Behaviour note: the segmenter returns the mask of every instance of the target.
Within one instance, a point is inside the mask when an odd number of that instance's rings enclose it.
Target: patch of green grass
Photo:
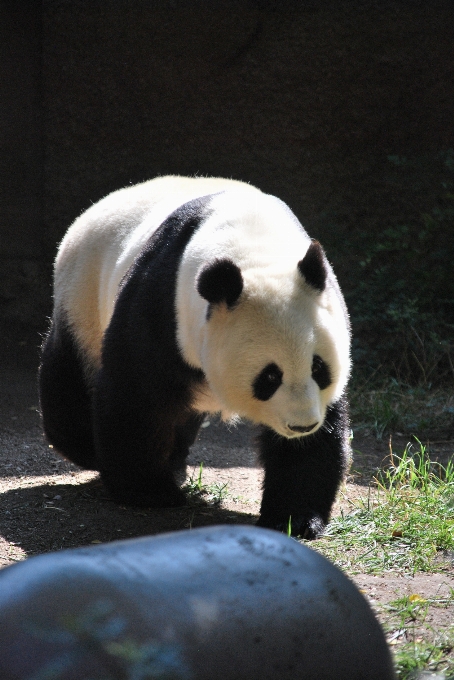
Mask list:
[[[383,609],[391,614],[391,618],[396,620],[393,624],[393,629],[397,623],[399,630],[407,627],[410,622],[414,623],[418,621],[424,623],[427,613],[429,605],[428,600],[416,594],[408,596],[404,596],[388,603],[383,605]]]
[[[215,483],[205,487],[205,492],[207,495],[207,499],[210,504],[217,505],[221,503],[228,495],[228,483]]]
[[[409,444],[401,457],[391,453],[389,467],[377,475],[375,487],[370,487],[367,496],[352,504],[352,511],[332,520],[316,548],[337,565],[351,572],[380,573],[384,571],[403,571],[413,573],[417,571],[436,571],[442,568],[434,562],[441,551],[454,551],[454,466],[451,461],[446,467],[430,461],[425,447],[417,440],[418,449]]]
[[[216,483],[209,485],[203,484],[203,462],[201,462],[199,468],[197,476],[189,476],[184,488],[190,500],[194,502],[205,500],[211,505],[219,505],[228,495],[228,483]]]
[[[188,480],[185,485],[184,489],[190,497],[200,495],[204,488],[202,480],[203,474],[203,461],[199,464],[199,469],[197,477],[189,476]]]
[[[392,646],[394,654],[396,671],[400,680],[406,680],[414,677],[415,672],[422,670],[450,674],[454,672],[454,660],[452,653],[454,646],[454,626],[442,631],[434,629],[425,623],[429,608],[434,607],[448,607],[454,605],[454,590],[450,588],[450,595],[446,597],[437,597],[426,599],[416,594],[402,597],[381,606],[384,629]]]
[[[449,656],[454,646],[454,628],[447,631],[434,631],[433,638],[431,641],[423,640],[406,642],[394,651],[395,667],[399,680],[412,680],[417,677],[416,672],[423,671],[437,673],[444,673],[439,677],[452,678],[454,671],[454,660]]]
[[[451,460],[445,467],[430,460],[425,446],[415,437],[415,443],[407,446],[400,457],[391,451],[388,466],[379,473],[364,498],[352,503],[352,510],[333,519],[325,535],[312,546],[349,573],[382,573],[388,571],[408,572],[427,571],[435,572],[446,569],[446,562],[436,559],[446,551],[450,555],[454,555],[454,465]],[[430,607],[452,607],[454,603],[454,588],[448,596],[426,599],[416,594],[399,598],[385,605],[379,605],[381,621],[394,654],[396,672],[399,680],[411,680],[421,670],[447,674],[441,677],[454,678],[454,624],[445,630],[436,630],[428,623]]]

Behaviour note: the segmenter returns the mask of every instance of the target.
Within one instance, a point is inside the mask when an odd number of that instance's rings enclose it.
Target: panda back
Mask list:
[[[255,188],[244,183],[218,178],[191,178],[174,176],[158,178],[113,192],[91,207],[78,218],[68,230],[60,245],[55,262],[54,273],[54,319],[64,318],[71,328],[83,356],[92,369],[99,365],[103,334],[110,321],[121,281],[155,231],[166,218],[181,205],[197,197],[221,191],[234,186],[238,189],[259,192]]]

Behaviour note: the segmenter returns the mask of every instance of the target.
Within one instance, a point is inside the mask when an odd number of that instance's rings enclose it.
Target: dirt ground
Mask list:
[[[39,336],[36,330],[27,328],[0,329],[0,385],[0,568],[37,554],[120,539],[222,523],[254,523],[258,515],[261,493],[261,471],[256,461],[253,430],[245,425],[230,429],[215,420],[206,421],[189,458],[188,476],[197,479],[201,461],[203,465],[202,481],[205,486],[226,484],[227,495],[220,505],[209,501],[178,509],[148,510],[128,508],[115,505],[107,496],[95,473],[83,471],[56,455],[43,438],[38,411],[36,384]],[[374,607],[405,595],[418,594],[425,598],[446,596],[454,585],[454,565],[446,564],[442,573],[409,575],[392,573],[375,576],[360,574],[352,577]],[[349,501],[364,493],[374,471],[388,454],[388,443],[370,437],[354,438],[355,456],[351,474],[335,507],[334,515],[349,508]],[[426,622],[441,630],[453,622],[454,606],[449,609],[431,608]],[[432,445],[432,452],[444,459],[453,453],[454,442],[442,442]],[[396,450],[403,450],[406,440],[396,441]]]

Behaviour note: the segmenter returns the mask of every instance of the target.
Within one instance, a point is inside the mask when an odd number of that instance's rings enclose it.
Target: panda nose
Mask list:
[[[310,432],[312,430],[316,427],[318,423],[317,422],[308,426],[288,425],[289,429],[295,432],[304,433]]]

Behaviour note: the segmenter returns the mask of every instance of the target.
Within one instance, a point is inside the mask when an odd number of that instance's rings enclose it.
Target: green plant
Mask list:
[[[382,607],[384,610],[392,613],[394,619],[398,618],[397,625],[401,628],[403,628],[409,624],[409,622],[417,622],[424,623],[428,611],[429,601],[416,594],[408,596],[404,596],[388,603]]]
[[[433,608],[446,608],[454,604],[454,590],[450,589],[449,597],[434,597],[426,599],[417,594],[402,597],[381,606],[380,611],[382,615],[384,628],[388,638],[393,647],[396,669],[400,680],[405,680],[414,677],[414,673],[421,670],[432,671],[454,672],[454,660],[452,653],[454,646],[454,628],[443,631],[436,631],[426,621],[429,610]]]
[[[366,429],[370,432],[375,435],[377,439],[381,439],[385,433],[392,432],[399,428],[401,421],[399,410],[399,403],[396,399],[395,392],[389,384],[386,388],[378,389],[361,390],[361,389],[351,390],[351,406],[352,416],[355,421],[355,427],[362,429]]]
[[[412,572],[436,569],[434,559],[440,550],[454,551],[454,467],[451,461],[446,467],[430,461],[425,447],[417,439],[418,449],[414,450],[412,445],[407,446],[401,457],[397,456],[391,451],[389,466],[378,475],[375,486],[369,488],[367,497],[352,503],[352,511],[332,520],[317,547],[326,556],[340,566],[351,571],[363,571],[371,573],[393,570]]]
[[[374,381],[368,381],[361,383],[357,378],[353,380],[350,392],[351,416],[356,431],[366,431],[381,440],[386,434],[397,432],[405,433],[409,435],[415,432],[427,434],[436,432],[438,436],[445,434],[447,438],[454,430],[454,397],[451,389],[441,387],[430,389],[421,386],[416,387],[401,383],[395,379],[387,377],[380,380],[376,377]]]
[[[428,455],[426,446],[422,444],[418,438],[413,437],[419,448],[415,450],[411,444],[407,445],[401,457],[397,456],[390,450],[390,462],[389,467],[379,473],[377,480],[380,487],[388,492],[390,498],[397,494],[402,494],[408,490],[415,490],[430,494],[435,497],[440,489],[450,498],[454,499],[454,466],[451,459],[446,467],[435,461],[431,461]],[[431,499],[426,496],[427,503]]]
[[[189,477],[185,485],[184,490],[188,493],[190,497],[196,497],[201,495],[204,490],[204,486],[202,481],[203,473],[203,461],[200,463],[197,477],[189,476]]]
[[[208,497],[207,499],[211,504],[216,505],[220,504],[228,495],[228,483],[215,483],[206,487],[205,492]]]
[[[196,502],[203,498],[205,498],[212,505],[218,505],[228,496],[228,483],[216,483],[209,485],[205,485],[203,482],[203,462],[200,462],[198,473],[196,477],[189,476],[184,488],[191,500]]]
[[[399,680],[412,680],[418,676],[414,674],[420,671],[425,671],[429,673],[444,672],[439,677],[448,679],[447,672],[452,680],[452,673],[454,673],[454,662],[451,655],[452,650],[454,646],[454,630],[443,632],[438,632],[432,631],[432,640],[428,641],[421,638],[420,641],[412,640],[394,649],[395,667]]]

